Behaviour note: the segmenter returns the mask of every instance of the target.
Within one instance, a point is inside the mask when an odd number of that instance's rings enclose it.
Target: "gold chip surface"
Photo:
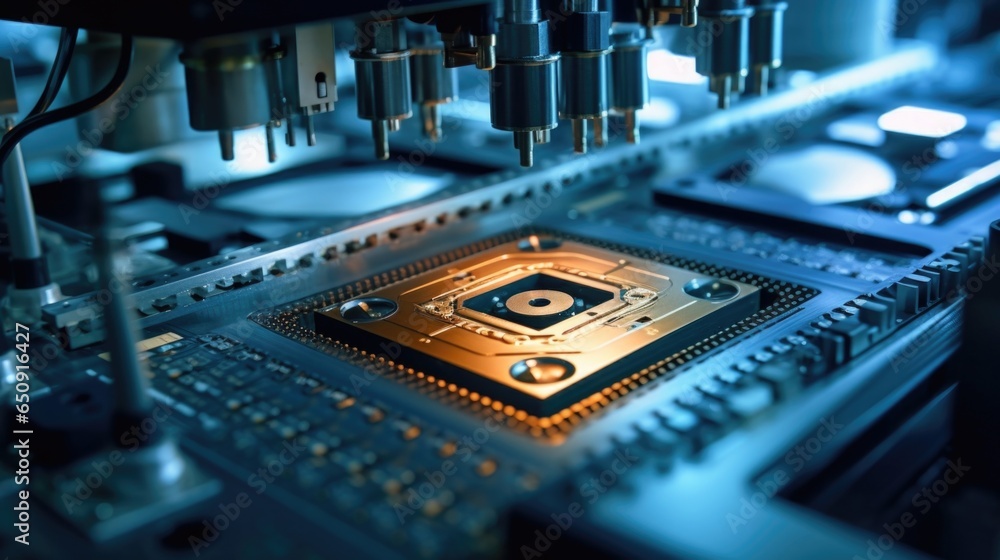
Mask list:
[[[505,244],[315,313],[318,332],[425,372],[535,414],[552,413],[619,380],[622,375],[702,341],[761,309],[758,287],[728,279],[711,278],[695,272],[577,242],[534,237]]]

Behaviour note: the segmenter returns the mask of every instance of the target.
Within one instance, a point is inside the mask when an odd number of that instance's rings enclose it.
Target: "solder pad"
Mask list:
[[[390,342],[398,360],[535,414],[551,414],[609,384],[615,377],[716,334],[760,309],[759,289],[751,284],[713,277],[607,249],[545,237],[534,236],[506,243],[437,269],[314,313],[318,332],[378,353],[381,343]]]

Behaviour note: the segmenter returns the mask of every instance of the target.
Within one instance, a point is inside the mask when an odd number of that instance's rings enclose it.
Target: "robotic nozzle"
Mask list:
[[[500,25],[496,67],[491,72],[490,100],[491,104],[491,121],[494,128],[514,132],[514,147],[520,151],[520,164],[525,167],[533,166],[534,144],[548,143],[552,129],[557,128],[557,65],[560,55],[551,51],[548,22],[541,17],[538,0],[513,0],[507,3],[507,10]]]
[[[573,144],[575,153],[587,153],[587,123],[593,123],[595,145],[604,146],[607,142],[607,117],[609,110],[610,59],[611,55],[610,35],[611,21],[610,12],[598,10],[598,2],[594,0],[573,0],[570,4],[571,12],[568,17],[565,41],[561,62],[561,74],[562,80],[559,99],[559,116],[571,120],[573,129]]]

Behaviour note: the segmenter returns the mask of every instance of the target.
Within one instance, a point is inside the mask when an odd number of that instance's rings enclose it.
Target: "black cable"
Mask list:
[[[56,55],[47,80],[40,97],[37,103],[26,118],[40,114],[46,111],[54,101],[65,79],[76,44],[78,28],[64,28],[61,33]]]
[[[76,117],[94,109],[101,104],[111,99],[122,87],[129,71],[134,54],[134,42],[132,36],[123,34],[120,54],[117,67],[109,83],[95,94],[81,101],[27,118],[5,134],[0,143],[0,168],[4,164],[16,145],[20,143],[29,134],[51,124]]]

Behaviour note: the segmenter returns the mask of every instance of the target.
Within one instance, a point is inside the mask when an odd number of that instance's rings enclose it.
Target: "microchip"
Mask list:
[[[708,338],[760,310],[759,288],[729,279],[722,279],[578,242],[534,238],[504,244],[440,268],[315,312],[316,329],[323,334],[436,376],[534,414],[551,414],[620,380],[624,375]]]

